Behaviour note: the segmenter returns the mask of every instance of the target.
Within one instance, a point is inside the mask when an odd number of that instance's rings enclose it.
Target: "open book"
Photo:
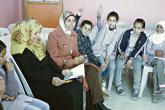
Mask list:
[[[64,80],[69,80],[80,77],[85,77],[85,71],[84,64],[81,64],[69,70],[69,73],[66,74],[64,78]]]

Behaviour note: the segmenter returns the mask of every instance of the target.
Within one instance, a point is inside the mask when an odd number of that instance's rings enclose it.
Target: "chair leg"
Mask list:
[[[111,91],[113,81],[114,77],[114,75],[110,75],[108,87],[108,91]]]
[[[149,72],[148,67],[144,67],[142,77],[140,89],[139,93],[139,97],[142,97],[144,90],[147,84],[148,74]]]

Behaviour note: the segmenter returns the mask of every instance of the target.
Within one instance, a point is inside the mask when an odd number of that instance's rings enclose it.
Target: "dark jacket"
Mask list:
[[[49,54],[48,53],[47,51],[46,53],[46,57],[40,61],[39,61],[31,51],[27,49],[25,49],[22,55],[17,54],[13,56],[25,76],[29,82],[35,82],[46,83],[51,84],[53,76],[54,77],[59,77],[63,79],[62,70],[63,69],[60,69],[58,65],[51,59]]]
[[[91,41],[89,37],[84,35],[83,34],[79,28],[78,30],[78,24],[80,17],[81,16],[76,15],[76,25],[74,30],[75,30],[78,35],[78,39],[77,37],[78,43],[78,49],[81,55],[87,55],[88,60],[89,62],[94,64],[98,66],[99,68],[101,65],[101,63],[98,59],[94,54],[92,49],[92,45]]]
[[[147,40],[147,37],[145,33],[143,32],[142,31],[138,39],[132,52],[129,54],[128,59],[132,59],[133,60],[138,55],[142,56],[143,54],[143,52],[144,46]],[[134,30],[132,29],[128,30],[123,34],[123,35],[119,43],[118,48],[118,56],[120,52],[124,52],[124,54],[129,44],[130,36],[131,38],[131,32]]]

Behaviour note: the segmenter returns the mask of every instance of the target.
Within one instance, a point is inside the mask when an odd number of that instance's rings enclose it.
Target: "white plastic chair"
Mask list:
[[[47,46],[48,37],[49,33],[55,30],[54,28],[42,28],[41,33],[42,36],[41,37],[44,41],[45,45]]]
[[[0,28],[0,37],[3,36],[10,34],[10,31],[6,28]]]
[[[142,77],[140,89],[139,93],[139,97],[142,97],[144,91],[146,87],[148,79],[148,74],[152,72],[153,72],[153,67],[152,67],[145,65],[143,69]],[[164,71],[165,73],[165,70]]]
[[[153,72],[153,67],[147,65],[143,65],[143,70],[141,82],[139,93],[139,97],[142,97],[143,94],[147,84],[148,78],[148,74]],[[147,45],[146,43],[144,50],[144,56],[146,56],[146,45]],[[165,73],[165,70],[164,71]]]
[[[147,66],[145,65],[143,69],[142,77],[141,82],[141,84],[139,93],[139,97],[142,97],[144,90],[146,87],[148,78],[148,74],[151,72],[153,72],[153,68],[149,66]]]

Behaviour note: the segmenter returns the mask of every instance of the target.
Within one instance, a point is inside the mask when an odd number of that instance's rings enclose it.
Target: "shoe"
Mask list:
[[[102,103],[104,102],[100,102],[94,105],[94,110],[112,110],[108,108]]]
[[[135,100],[137,100],[139,95],[139,91],[138,90],[134,90],[136,91],[133,91],[132,95],[132,99]]]
[[[117,93],[120,95],[125,95],[125,93],[124,89],[120,86],[119,86],[115,89],[117,89]]]
[[[160,102],[161,101],[160,98],[160,94],[154,94],[152,98],[152,103],[155,103],[156,104]]]

